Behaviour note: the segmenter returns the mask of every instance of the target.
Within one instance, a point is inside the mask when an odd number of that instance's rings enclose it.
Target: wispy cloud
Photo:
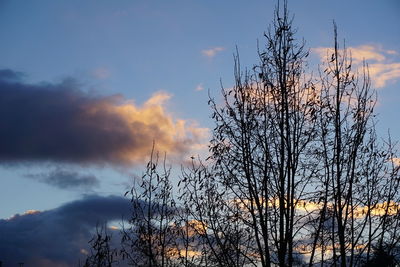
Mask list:
[[[362,45],[355,47],[349,47],[347,48],[350,53],[353,63],[355,68],[361,68],[364,60],[368,63],[370,77],[373,83],[376,88],[382,88],[386,86],[391,83],[398,81],[400,77],[400,62],[398,57],[399,53],[393,50],[384,50],[381,46],[375,45]],[[333,48],[327,47],[317,47],[310,50],[315,53],[320,57],[321,61],[324,61],[333,52]]]
[[[400,62],[398,63],[383,63],[369,64],[369,72],[373,81],[374,81],[376,88],[380,88],[384,87],[389,83],[397,81],[400,77]]]
[[[202,138],[206,137],[207,129],[202,128],[194,121],[176,118],[169,113],[165,106],[165,102],[171,98],[170,94],[163,92],[157,92],[141,105],[137,105],[132,99],[127,99],[120,95],[100,96],[83,91],[77,83],[70,80],[55,84],[30,84],[19,81],[10,81],[10,72],[4,80],[0,74],[0,123],[4,129],[0,133],[0,163],[36,162],[41,161],[68,162],[82,164],[109,164],[121,166],[128,166],[134,164],[141,164],[147,159],[154,140],[157,151],[168,152],[170,158],[179,158],[188,153],[199,144],[204,142]]]
[[[216,56],[217,54],[218,53],[223,51],[226,49],[223,47],[212,47],[214,48],[206,49],[201,51],[203,55],[209,58],[212,58]]]
[[[75,171],[66,170],[58,168],[48,173],[32,174],[28,174],[24,176],[31,178],[58,188],[63,189],[90,189],[99,185],[99,181],[96,176],[93,175],[81,174]]]
[[[195,89],[195,91],[203,91],[204,89],[203,85],[201,82],[200,85],[199,83]]]
[[[97,79],[102,80],[109,78],[111,75],[111,71],[107,68],[103,67],[99,67],[92,71],[91,75]]]
[[[23,78],[24,74],[23,73],[14,71],[10,69],[0,69],[0,81],[13,82],[19,81]]]

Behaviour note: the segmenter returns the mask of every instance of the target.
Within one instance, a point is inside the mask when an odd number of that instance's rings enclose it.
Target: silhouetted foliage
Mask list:
[[[117,249],[111,247],[110,243],[112,236],[107,233],[107,227],[104,223],[99,229],[99,226],[96,227],[96,232],[92,239],[89,242],[91,246],[90,254],[88,256],[85,262],[84,267],[110,267],[119,262],[115,259],[118,254]]]
[[[260,62],[252,71],[241,71],[239,57],[235,56],[235,74],[236,82],[234,87],[222,90],[224,102],[221,108],[212,98],[210,102],[216,124],[210,146],[212,166],[198,171],[199,180],[195,175],[186,178],[191,184],[199,187],[192,190],[201,197],[189,197],[191,207],[197,207],[192,213],[197,215],[199,220],[204,221],[212,235],[209,244],[219,265],[226,266],[260,265],[265,266],[276,264],[283,266],[290,266],[302,260],[298,248],[303,244],[298,241],[309,233],[300,232],[312,212],[305,209],[301,212],[296,208],[312,200],[313,193],[308,190],[315,183],[318,163],[309,156],[316,147],[316,116],[318,108],[316,101],[317,92],[310,79],[305,78],[304,64],[309,52],[304,50],[304,43],[297,44],[285,2],[283,7],[277,7],[274,22],[265,35],[266,47],[259,52]]]
[[[209,103],[215,125],[209,147],[210,155],[206,160],[192,159],[190,167],[182,167],[176,201],[173,195],[169,168],[164,164],[159,168],[158,154],[154,152],[140,183],[126,193],[131,196],[132,212],[128,227],[123,227],[122,256],[131,264],[137,266],[339,266],[372,266],[380,261],[380,266],[392,266],[400,257],[398,249],[400,224],[400,167],[395,164],[396,144],[389,140],[381,142],[376,135],[374,116],[376,93],[371,87],[367,63],[361,69],[354,69],[349,50],[339,47],[336,26],[334,24],[334,48],[327,51],[327,57],[315,78],[307,69],[308,52],[303,41],[297,40],[286,1],[277,6],[273,22],[265,34],[265,46],[258,51],[260,61],[250,70],[242,70],[238,53],[234,57],[235,85],[231,88],[222,88],[222,103],[210,98]]]
[[[223,105],[211,99],[212,116],[216,125],[210,145],[211,156],[205,165],[201,162],[194,163],[191,171],[183,174],[184,191],[183,196],[193,218],[204,223],[207,234],[206,243],[216,264],[220,266],[242,266],[246,264],[256,266],[297,266],[308,262],[309,266],[320,264],[348,266],[358,266],[370,258],[383,241],[396,245],[399,241],[394,232],[399,226],[399,169],[394,163],[394,146],[389,139],[383,146],[376,137],[373,111],[376,101],[375,91],[371,89],[367,64],[357,71],[353,68],[350,54],[346,48],[339,48],[336,30],[334,25],[334,48],[327,51],[327,58],[316,78],[306,72],[306,59],[309,53],[304,50],[304,42],[297,42],[285,1],[282,6],[278,6],[273,23],[265,35],[267,45],[259,53],[260,61],[251,71],[241,70],[239,56],[235,55],[235,84],[233,88],[222,88]]]
[[[336,26],[334,24],[334,48],[327,52],[326,62],[321,66],[320,75],[317,85],[320,89],[318,114],[318,146],[312,156],[320,160],[318,174],[318,203],[322,203],[319,208],[318,226],[311,231],[314,237],[311,254],[310,265],[312,264],[316,250],[320,250],[319,255],[323,263],[325,257],[342,266],[358,266],[363,262],[365,257],[369,259],[374,246],[381,247],[383,241],[393,240],[392,230],[398,229],[399,197],[399,169],[394,164],[394,148],[390,138],[386,145],[380,144],[377,140],[373,110],[376,102],[375,91],[371,90],[367,64],[357,71],[353,69],[350,52],[345,48],[339,48]],[[331,260],[329,255],[333,256]]]
[[[394,267],[399,265],[400,264],[399,259],[394,256],[393,253],[389,252],[391,250],[387,248],[389,247],[381,247],[375,249],[371,259],[367,262],[366,261],[365,267],[372,267],[376,266],[385,267]]]
[[[131,195],[132,213],[128,221],[128,226],[123,228],[121,245],[123,259],[127,260],[129,264],[136,266],[171,266],[171,258],[175,257],[177,252],[175,248],[176,236],[174,224],[174,220],[176,213],[176,209],[175,202],[172,195],[172,186],[169,179],[170,175],[170,170],[166,165],[164,157],[164,160],[161,173],[159,170],[159,157],[153,148],[150,160],[147,165],[146,172],[141,178],[138,185],[134,184],[133,188],[124,195]]]

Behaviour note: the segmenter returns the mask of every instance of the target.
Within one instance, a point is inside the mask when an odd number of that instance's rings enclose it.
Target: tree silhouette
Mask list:
[[[85,263],[84,263],[83,267],[110,267],[118,262],[116,258],[118,256],[118,252],[116,248],[112,248],[110,243],[112,236],[108,234],[106,224],[104,224],[99,227],[99,225],[96,226],[96,232],[92,239],[88,242],[91,244],[91,248],[90,253],[86,259]]]
[[[380,249],[389,236],[390,229],[397,229],[398,219],[399,183],[398,168],[394,166],[393,159],[395,157],[390,138],[386,146],[380,145],[377,139],[373,112],[376,101],[375,91],[371,90],[367,64],[357,71],[353,69],[350,52],[345,48],[340,49],[337,39],[336,25],[334,25],[334,47],[331,51],[327,51],[327,57],[325,63],[320,71],[319,83],[320,93],[318,97],[319,106],[318,113],[318,145],[313,156],[320,159],[320,168],[318,172],[320,193],[319,201],[323,203],[318,209],[320,213],[318,226],[314,234],[314,240],[310,262],[311,266],[319,242],[326,244],[330,243],[331,249],[320,252],[333,254],[333,262],[342,266],[357,266],[369,260],[372,247],[376,246]],[[325,230],[323,226],[328,219],[330,226]]]
[[[234,57],[235,85],[231,88],[222,88],[222,103],[210,97],[209,103],[215,125],[209,147],[210,155],[206,160],[194,159],[189,167],[183,167],[178,187],[177,201],[173,195],[169,169],[164,164],[159,171],[158,154],[154,152],[140,183],[127,192],[131,197],[133,211],[127,227],[123,229],[122,252],[124,259],[136,266],[336,266],[370,266],[384,260],[390,265],[399,260],[400,200],[400,167],[395,164],[396,145],[390,138],[383,142],[377,137],[374,110],[377,93],[372,89],[366,62],[360,69],[353,68],[350,51],[338,45],[336,24],[334,27],[334,47],[327,51],[326,59],[315,77],[307,68],[308,52],[303,41],[297,40],[287,6],[287,0],[276,7],[273,23],[265,34],[265,46],[259,49],[259,62],[249,70],[241,68],[238,52]]]
[[[305,69],[308,52],[304,50],[304,42],[297,41],[285,0],[282,7],[278,5],[273,23],[265,35],[266,45],[259,53],[260,62],[250,71],[241,69],[238,55],[235,56],[235,87],[222,89],[223,104],[210,100],[215,126],[210,146],[211,155],[208,163],[197,162],[184,178],[186,203],[193,208],[190,215],[203,222],[208,232],[207,243],[217,264],[221,266],[242,266],[246,264],[256,266],[292,266],[307,262],[309,266],[320,264],[347,266],[359,266],[370,260],[372,254],[382,249],[382,243],[391,242],[390,248],[396,247],[400,239],[394,236],[399,224],[399,169],[394,163],[394,146],[389,139],[384,146],[379,142],[375,132],[374,109],[376,98],[375,91],[371,89],[367,64],[358,70],[353,68],[350,53],[344,48],[340,49],[334,24],[334,48],[327,51],[327,58],[317,77],[312,77]]]
[[[140,180],[138,186],[135,183],[131,190],[126,192],[125,195],[131,195],[132,211],[131,216],[128,221],[128,226],[124,226],[122,232],[122,257],[130,264],[137,266],[171,266],[171,259],[176,255],[175,242],[176,237],[174,223],[176,212],[175,202],[172,195],[172,186],[169,179],[170,175],[170,169],[166,167],[165,160],[165,156],[161,172],[159,169],[159,158],[158,153],[154,152],[154,144],[151,154],[151,158],[146,167],[146,171]]]
[[[285,1],[283,7],[278,7],[275,13],[275,20],[265,35],[266,41],[266,49],[259,51],[260,63],[250,71],[241,71],[239,57],[235,56],[235,87],[222,90],[224,103],[221,108],[212,98],[210,102],[216,124],[210,146],[212,165],[211,173],[203,175],[201,183],[207,181],[205,194],[212,194],[214,198],[210,203],[205,204],[200,203],[198,210],[204,209],[203,213],[209,215],[205,219],[207,226],[211,224],[217,228],[213,230],[215,239],[224,238],[215,244],[221,250],[235,251],[243,259],[234,266],[241,266],[245,263],[266,266],[277,263],[281,266],[291,266],[300,259],[297,254],[298,242],[306,233],[300,231],[311,212],[304,208],[301,212],[296,208],[311,199],[312,193],[307,190],[314,183],[317,164],[309,155],[316,145],[314,140],[317,133],[316,123],[318,106],[316,102],[316,90],[311,81],[305,78],[304,62],[309,53],[304,50],[304,43],[297,44]],[[226,265],[232,265],[233,258],[224,253],[228,259],[219,259]],[[222,198],[217,202],[213,201],[216,195]],[[232,235],[241,237],[238,239],[232,238]],[[234,229],[225,229],[229,225]],[[215,214],[209,213],[215,209]],[[238,225],[234,227],[233,221]]]

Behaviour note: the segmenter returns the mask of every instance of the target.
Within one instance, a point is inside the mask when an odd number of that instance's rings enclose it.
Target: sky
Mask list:
[[[219,98],[222,83],[225,88],[233,85],[233,55],[238,48],[242,65],[250,68],[257,63],[257,43],[263,47],[263,35],[272,19],[276,1],[265,0],[239,1],[183,0],[157,1],[53,0],[23,1],[0,0],[0,253],[7,251],[10,256],[0,255],[0,260],[24,260],[40,266],[73,266],[72,260],[83,244],[98,220],[115,220],[126,210],[127,200],[121,197],[134,177],[142,173],[154,141],[158,150],[165,151],[173,164],[183,164],[193,155],[204,154],[213,124],[207,103],[209,96]],[[293,15],[298,39],[304,38],[310,52],[310,64],[315,67],[324,53],[333,43],[333,20],[338,24],[339,41],[351,49],[355,66],[360,66],[364,59],[368,62],[373,86],[377,91],[378,133],[385,138],[389,129],[393,140],[400,140],[400,127],[397,121],[400,99],[400,1],[354,0],[350,1],[290,0],[289,9]],[[53,236],[60,238],[66,235],[71,236],[63,242],[70,245],[70,251],[62,251]],[[95,211],[91,219],[84,219],[79,213],[89,209]],[[52,249],[45,251],[39,248],[32,250],[35,244],[52,244]]]

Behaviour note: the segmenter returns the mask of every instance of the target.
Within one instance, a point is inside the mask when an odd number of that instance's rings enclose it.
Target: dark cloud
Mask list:
[[[16,215],[9,219],[0,220],[0,261],[2,261],[4,266],[16,266],[18,262],[23,262],[28,266],[78,266],[78,259],[85,259],[82,248],[88,250],[88,242],[91,238],[95,227],[99,222],[104,222],[112,220],[120,220],[122,216],[127,217],[130,209],[130,203],[128,199],[115,196],[102,197],[98,196],[88,196],[81,200],[74,201],[55,209],[41,212],[31,212],[21,215]]]
[[[0,81],[7,82],[13,82],[20,81],[21,79],[24,75],[20,72],[16,72],[12,70],[8,69],[0,69]]]
[[[0,162],[6,163],[46,161],[99,164],[109,163],[114,164],[132,164],[143,161],[149,154],[153,140],[156,141],[157,150],[166,151],[171,155],[180,155],[198,143],[199,139],[203,136],[204,130],[187,124],[182,120],[175,120],[163,109],[163,104],[170,96],[164,93],[156,94],[140,107],[118,95],[103,97],[84,92],[74,80],[67,80],[56,84],[52,83],[28,84],[20,80],[21,74],[8,70],[1,70],[0,78]]]
[[[95,187],[99,185],[99,180],[93,175],[84,175],[77,173],[79,172],[65,170],[61,169],[56,169],[49,173],[35,174],[27,174],[26,177],[31,178],[50,185],[62,189],[73,189],[77,188],[84,189],[89,189]]]

